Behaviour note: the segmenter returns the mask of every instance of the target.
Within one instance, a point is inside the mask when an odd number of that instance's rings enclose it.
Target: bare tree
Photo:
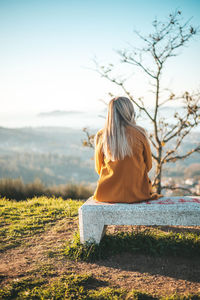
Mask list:
[[[190,25],[191,18],[184,23],[179,10],[172,14],[170,14],[166,22],[161,22],[156,19],[152,22],[153,28],[153,32],[146,36],[142,35],[136,31],[135,32],[144,45],[142,48],[132,47],[128,49],[117,51],[121,63],[130,65],[134,68],[139,68],[150,81],[151,87],[153,88],[154,106],[153,111],[150,112],[144,100],[141,98],[136,99],[127,86],[127,78],[122,80],[119,76],[113,75],[115,67],[113,64],[106,65],[101,65],[96,62],[96,71],[103,77],[109,80],[121,88],[124,94],[132,100],[142,114],[144,113],[153,126],[153,131],[149,133],[149,138],[154,150],[152,155],[156,165],[155,176],[153,181],[153,185],[159,194],[163,188],[170,188],[170,186],[162,186],[162,173],[163,167],[166,163],[173,162],[187,158],[194,152],[200,152],[200,144],[187,152],[180,155],[178,151],[184,138],[189,134],[193,128],[197,127],[200,122],[199,98],[199,93],[190,93],[186,90],[182,95],[178,96],[168,89],[164,94],[166,98],[163,98],[161,83],[164,68],[169,59],[178,55],[177,50],[185,46],[199,30]],[[168,122],[169,118],[160,117],[159,113],[161,108],[167,103],[172,101],[182,103],[182,108],[181,112],[175,112],[173,118],[173,124]],[[88,135],[88,142],[91,147],[94,136]],[[84,142],[87,146],[87,141]],[[88,134],[86,128],[85,131]]]

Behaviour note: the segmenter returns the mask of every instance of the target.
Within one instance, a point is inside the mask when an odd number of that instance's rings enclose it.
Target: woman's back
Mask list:
[[[126,136],[131,146],[132,152],[131,156],[126,155],[124,159],[112,161],[106,158],[103,152],[102,142],[103,138],[103,130],[100,130],[97,134],[95,152],[95,166],[96,170],[100,176],[94,196],[94,199],[103,202],[122,202],[129,203],[140,202],[145,200],[157,198],[157,194],[152,194],[152,186],[148,176],[148,172],[152,166],[152,160],[150,146],[144,134],[135,127],[130,126],[126,126]]]

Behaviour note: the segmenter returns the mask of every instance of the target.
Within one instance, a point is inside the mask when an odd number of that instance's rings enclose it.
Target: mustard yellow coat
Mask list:
[[[95,153],[95,170],[99,175],[99,179],[97,183],[97,187],[93,196],[93,198],[100,202],[123,203],[130,203],[139,202],[150,199],[158,199],[160,195],[153,193],[151,181],[148,176],[148,173],[152,167],[152,158],[150,146],[145,136],[139,131],[131,126],[127,126],[127,136],[132,146],[133,154],[131,157],[127,156],[122,160],[112,161],[106,159],[103,153],[101,141],[103,130],[98,131],[96,138]]]

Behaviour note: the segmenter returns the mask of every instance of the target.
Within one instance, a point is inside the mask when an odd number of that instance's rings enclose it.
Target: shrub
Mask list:
[[[88,186],[81,184],[75,184],[69,183],[56,186],[47,187],[42,183],[40,179],[36,178],[33,182],[25,184],[21,178],[14,179],[8,178],[0,179],[0,197],[5,197],[8,199],[12,199],[17,201],[24,200],[35,197],[44,196],[51,197],[53,196],[57,197],[61,197],[64,199],[86,199],[90,197],[93,193],[93,189]]]

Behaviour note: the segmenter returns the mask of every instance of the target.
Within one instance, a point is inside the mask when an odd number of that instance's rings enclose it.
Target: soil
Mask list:
[[[78,227],[78,219],[72,219],[68,218],[59,221],[46,232],[25,239],[22,245],[16,248],[10,249],[0,254],[0,287],[2,287],[15,279],[26,276],[36,269],[41,265],[52,265],[57,275],[61,275],[71,272],[78,274],[84,274],[86,273],[93,274],[96,279],[104,285],[120,288],[124,288],[128,290],[134,289],[150,293],[155,296],[161,296],[170,295],[175,293],[188,295],[186,294],[200,293],[200,258],[166,257],[154,257],[146,255],[125,253],[113,256],[105,260],[102,260],[95,263],[77,262],[73,262],[68,260],[62,256],[52,255],[50,254],[63,247],[63,243],[71,238]],[[116,226],[109,226],[107,230],[111,232],[118,230],[132,230],[133,226]],[[182,227],[164,227],[163,230],[172,230],[176,232],[180,232],[187,229]],[[189,228],[190,231],[195,231],[200,232],[200,227]]]

